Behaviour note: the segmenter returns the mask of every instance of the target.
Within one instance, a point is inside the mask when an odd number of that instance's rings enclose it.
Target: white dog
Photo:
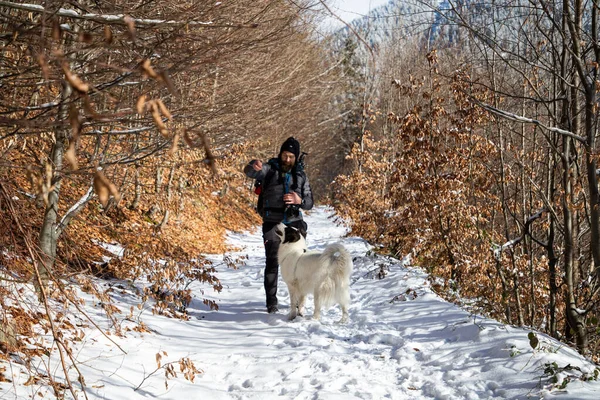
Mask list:
[[[323,252],[307,251],[306,242],[301,232],[294,228],[279,224],[274,232],[280,237],[281,242],[278,252],[278,257],[283,279],[288,287],[290,297],[291,309],[287,319],[292,320],[298,315],[303,315],[305,298],[309,293],[314,295],[314,319],[319,320],[321,307],[329,307],[336,303],[342,307],[342,317],[339,323],[345,323],[348,318],[348,308],[350,300],[349,287],[349,281],[353,266],[350,254],[341,244],[332,244],[327,246]]]

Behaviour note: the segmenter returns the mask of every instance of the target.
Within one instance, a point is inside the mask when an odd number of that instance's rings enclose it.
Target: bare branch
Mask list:
[[[318,0],[328,12],[335,18],[346,26],[357,38],[366,48],[371,56],[373,62],[375,62],[375,55],[372,48],[365,40],[352,26],[342,19],[330,9],[330,7],[322,0]]]
[[[62,8],[55,12],[59,16],[83,20],[87,20],[105,24],[129,26],[132,23],[138,26],[146,27],[165,26],[198,26],[218,28],[229,27],[235,27],[240,28],[244,27],[251,28],[255,28],[257,24],[221,24],[217,25],[210,21],[186,21],[132,18],[122,14],[109,15],[111,14],[81,14],[74,10]],[[0,0],[0,6],[11,9],[15,9],[39,13],[44,13],[45,9],[43,6],[31,4],[19,4]]]
[[[476,99],[472,98],[471,99],[474,103],[492,113],[506,119],[517,122],[524,123],[528,123],[533,124],[551,132],[559,133],[560,134],[574,139],[584,144],[587,142],[585,138],[574,133],[557,127],[551,127],[546,125],[540,121],[530,118],[522,116],[503,110],[497,108],[490,105],[484,103]]]
[[[93,196],[93,186],[90,186],[87,192],[81,197],[79,201],[73,205],[63,217],[60,222],[55,229],[56,229],[56,235],[60,236],[65,227],[67,226],[72,218],[80,212],[91,199]]]

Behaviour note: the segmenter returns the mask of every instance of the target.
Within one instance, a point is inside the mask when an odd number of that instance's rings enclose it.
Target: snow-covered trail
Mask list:
[[[321,323],[311,320],[312,302],[308,302],[307,317],[291,322],[286,321],[289,302],[286,285],[279,281],[280,315],[267,315],[265,311],[262,275],[264,252],[260,232],[230,235],[230,242],[239,247],[241,255],[249,255],[246,265],[236,270],[223,270],[219,275],[225,287],[218,299],[220,312],[192,312],[193,317],[203,318],[197,329],[198,343],[207,343],[200,362],[205,373],[197,383],[199,390],[210,398],[235,399],[262,399],[280,396],[292,399],[477,399],[540,398],[544,392],[540,383],[544,363],[556,360],[560,366],[562,354],[580,359],[576,352],[548,339],[541,339],[549,351],[533,353],[527,338],[527,330],[514,328],[472,315],[441,299],[429,289],[425,274],[416,268],[404,268],[401,262],[368,255],[370,246],[359,238],[342,238],[347,231],[330,220],[331,211],[320,208],[307,217],[309,228],[308,242],[311,249],[318,249],[333,241],[341,241],[355,257],[349,324],[334,324],[341,316],[337,306],[323,315]],[[382,280],[376,277],[381,266],[390,271]],[[586,391],[580,386],[579,395]],[[573,387],[581,384],[573,381]]]
[[[495,321],[475,316],[441,299],[431,291],[422,270],[402,265],[400,261],[371,255],[369,244],[358,238],[343,238],[347,230],[331,221],[331,209],[317,208],[306,218],[309,226],[309,248],[318,249],[333,241],[341,241],[354,256],[349,323],[339,326],[340,310],[336,306],[323,314],[321,322],[312,320],[312,297],[307,302],[307,317],[290,322],[286,319],[289,303],[286,285],[280,281],[279,294],[280,314],[266,314],[263,284],[264,251],[260,231],[230,234],[228,240],[238,250],[225,255],[231,259],[245,258],[245,264],[236,269],[227,268],[221,256],[213,256],[223,288],[220,294],[198,284],[194,287],[195,297],[188,309],[190,321],[175,320],[142,312],[141,319],[152,332],[128,332],[124,338],[112,337],[125,353],[97,331],[89,330],[78,349],[77,358],[87,383],[86,392],[89,399],[320,399],[598,399],[600,383],[572,380],[564,390],[552,389],[548,376],[544,377],[544,368],[554,361],[560,368],[569,364],[591,373],[594,368],[574,351],[539,333],[540,345],[535,351],[530,347],[526,329],[505,326]],[[13,383],[0,382],[0,399],[53,398],[41,385],[23,385],[27,377],[18,371],[18,364],[11,364]],[[163,368],[157,368],[156,353],[162,354],[162,365],[187,357],[202,371],[192,384],[180,375],[166,380]],[[136,301],[124,291],[115,304],[127,311]],[[220,311],[210,311],[201,303],[202,296],[218,301]],[[100,320],[103,314],[90,297],[86,311]],[[382,267],[387,272],[383,278],[377,276]],[[567,375],[563,373],[556,376],[560,383]]]

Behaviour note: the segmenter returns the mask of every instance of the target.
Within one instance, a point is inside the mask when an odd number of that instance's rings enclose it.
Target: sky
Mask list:
[[[149,307],[139,309],[129,284],[117,281],[97,281],[102,288],[113,287],[113,303],[124,312],[116,315],[125,335],[121,337],[104,335],[72,309],[62,317],[85,332],[72,350],[86,383],[85,396],[72,369],[71,378],[77,390],[77,399],[143,400],[156,399],[265,400],[305,400],[390,399],[394,400],[563,399],[596,400],[600,391],[600,381],[585,382],[580,379],[582,373],[593,374],[595,366],[572,349],[541,333],[535,333],[540,343],[533,349],[528,338],[530,329],[511,326],[471,313],[438,297],[431,289],[424,271],[405,260],[377,256],[363,239],[347,235],[348,229],[334,222],[332,209],[319,207],[307,216],[309,249],[321,250],[329,243],[340,242],[351,252],[354,261],[348,324],[336,324],[341,315],[338,305],[324,312],[320,322],[312,319],[312,298],[307,299],[307,315],[288,322],[289,300],[285,283],[279,282],[279,314],[266,314],[263,284],[264,250],[259,227],[247,232],[228,233],[228,241],[234,250],[225,254],[211,255],[224,290],[218,293],[196,282],[191,285],[194,295],[188,310],[190,320],[183,321],[152,314]],[[32,382],[19,360],[0,360],[0,371],[13,382],[0,382],[0,399],[52,399],[50,388],[43,381]],[[81,307],[107,332],[109,324],[96,300],[85,293],[80,293],[85,302]],[[181,359],[190,360],[197,370],[185,379],[178,366]],[[220,311],[211,311],[202,302],[203,296],[217,302]],[[59,360],[54,353],[48,367],[60,376]],[[226,267],[225,257],[236,262],[236,269]],[[170,365],[176,375],[165,376],[165,367]],[[125,318],[133,306],[134,317]],[[41,360],[33,366],[44,368]],[[117,258],[120,249],[113,247]]]
[[[388,3],[390,0],[331,0],[327,3],[332,12],[346,22],[349,22],[355,18],[359,18],[369,13],[369,11],[378,6]],[[328,16],[324,22],[325,26],[331,25],[333,27],[341,27],[344,25],[333,16]]]

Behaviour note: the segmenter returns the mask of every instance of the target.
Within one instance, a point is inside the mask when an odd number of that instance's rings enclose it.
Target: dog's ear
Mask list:
[[[284,243],[292,243],[296,242],[301,239],[300,238],[300,234],[297,229],[290,227],[286,227],[285,230],[285,236],[283,242]]]
[[[301,235],[302,235],[304,239],[306,239],[307,233],[307,231],[303,228],[299,228],[299,231]]]
[[[277,225],[275,229],[275,234],[282,238],[283,238],[284,232],[282,229],[281,223],[280,225]]]

